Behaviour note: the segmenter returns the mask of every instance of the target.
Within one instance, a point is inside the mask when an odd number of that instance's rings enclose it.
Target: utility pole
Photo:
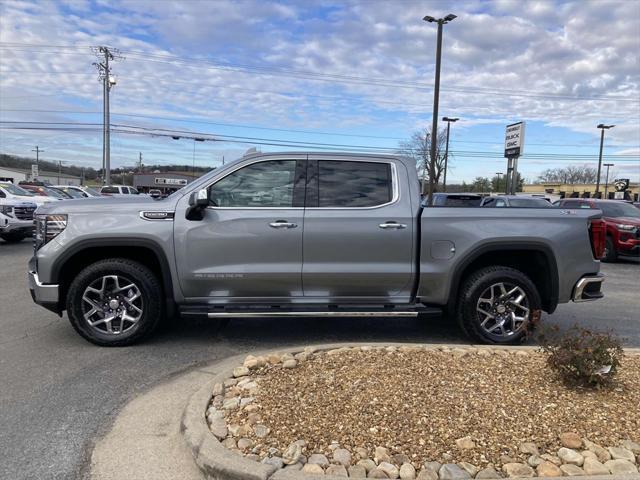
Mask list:
[[[500,189],[500,176],[504,173],[502,172],[495,172],[495,175],[496,173],[498,179],[497,182],[497,187],[496,189],[499,193]]]
[[[444,175],[443,184],[443,191],[446,192],[446,180],[447,176],[448,158],[449,143],[450,129],[450,124],[459,120],[459,118],[443,117],[442,120],[447,122],[446,148],[445,151]]]
[[[430,156],[429,181],[429,189],[427,203],[428,207],[433,205],[433,196],[435,185],[435,164],[436,160],[437,130],[439,99],[440,75],[441,63],[442,37],[443,25],[457,18],[456,15],[448,14],[446,17],[439,19],[429,16],[425,16],[422,20],[432,23],[437,23],[437,41],[436,56],[435,77],[434,94],[433,113]]]
[[[44,150],[39,149],[39,145],[38,147],[36,144],[35,149],[32,149],[33,152],[36,152],[36,165],[39,165],[39,153],[44,153]]]
[[[139,173],[142,173],[142,169],[143,165],[142,158],[143,156],[141,152],[139,152],[139,156],[138,169]]]
[[[609,169],[612,165],[613,166],[615,165],[612,163],[604,163],[606,164],[602,164],[607,167],[606,171],[606,175],[605,188],[604,195],[605,199],[607,199],[608,189]]]
[[[594,198],[598,198],[599,194],[600,181],[602,161],[603,150],[604,134],[605,130],[612,128],[616,125],[597,124],[597,128],[601,129],[601,134],[599,154],[599,158],[597,174],[596,187]]]
[[[109,61],[121,58],[118,50],[110,48],[106,46],[101,46],[93,49],[94,53],[103,57],[101,62],[93,64],[98,69],[99,75],[99,79],[103,84],[103,170],[104,174],[103,179],[103,183],[110,184],[110,105],[109,95],[111,88],[116,85],[116,80],[111,74],[111,70],[109,65]]]

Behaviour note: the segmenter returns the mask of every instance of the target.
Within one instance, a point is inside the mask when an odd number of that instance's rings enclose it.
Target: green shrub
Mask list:
[[[598,387],[610,386],[614,380],[624,354],[621,344],[621,340],[609,332],[596,332],[577,326],[575,326],[563,333],[557,328],[547,330],[539,335],[539,339],[542,350],[547,356],[547,364],[557,372],[565,383],[572,386]]]

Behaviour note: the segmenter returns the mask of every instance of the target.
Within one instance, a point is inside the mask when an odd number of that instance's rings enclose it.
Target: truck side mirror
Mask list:
[[[189,207],[186,213],[186,219],[196,221],[202,220],[205,208],[209,205],[208,190],[204,188],[192,193],[189,198]]]

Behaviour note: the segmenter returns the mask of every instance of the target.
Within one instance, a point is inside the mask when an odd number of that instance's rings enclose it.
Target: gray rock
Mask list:
[[[538,456],[539,454],[539,450],[535,443],[531,442],[524,442],[519,445],[519,449],[521,453]]]
[[[577,466],[581,466],[584,462],[584,457],[578,452],[572,449],[567,448],[563,447],[558,450],[558,457],[562,460],[564,464],[572,464]]]
[[[541,464],[542,463],[546,461],[543,459],[538,455],[532,455],[527,459],[527,464],[534,468]]]
[[[234,378],[228,378],[230,379],[226,379],[223,383],[226,388],[233,386],[237,384],[238,380]]]
[[[238,440],[237,444],[238,448],[242,450],[246,450],[252,448],[254,445],[254,441],[248,438],[242,438]]]
[[[419,473],[416,479],[417,480],[438,480],[438,474],[437,472],[430,469],[424,468],[419,472]]]
[[[366,458],[358,461],[356,465],[361,466],[365,469],[367,473],[372,470],[376,468],[376,465],[374,461],[370,459]]]
[[[379,463],[384,462],[390,462],[392,461],[387,449],[388,448],[382,447],[375,447],[374,456],[374,461],[379,464]]]
[[[333,460],[339,464],[347,467],[351,465],[351,453],[347,450],[342,448],[338,448],[333,453]]]
[[[640,455],[640,443],[628,439],[621,442],[621,446],[633,452],[636,456]]]
[[[212,396],[214,397],[219,395],[223,395],[224,393],[224,385],[221,383],[216,383],[213,388],[212,392]]]
[[[392,456],[393,462],[391,462],[397,465],[402,465],[405,463],[411,463],[411,461],[409,457],[405,454],[399,453],[401,454],[395,454]]]
[[[279,469],[283,468],[284,464],[283,459],[279,457],[268,457],[262,460],[263,465],[264,464],[271,465]]]
[[[270,433],[270,429],[264,425],[258,424],[253,427],[254,431],[256,437],[260,438],[264,438],[265,437]]]
[[[476,479],[485,480],[490,480],[502,478],[500,474],[492,467],[488,467],[481,470],[477,473],[475,477]]]
[[[210,425],[210,429],[214,436],[220,440],[224,439],[228,435],[228,431],[225,420],[222,418],[216,418]]]
[[[228,449],[236,449],[237,447],[236,441],[235,439],[231,437],[227,437],[221,442],[224,447]]]
[[[471,477],[473,477],[477,474],[479,469],[474,465],[470,463],[466,462],[458,462],[458,465],[463,469],[469,473]]]
[[[533,469],[528,465],[521,463],[513,462],[502,465],[503,472],[509,477],[516,478],[525,478],[534,477],[535,473]]]
[[[233,369],[233,375],[236,379],[237,378],[249,375],[249,373],[250,373],[248,368],[244,366],[240,366]]]
[[[302,472],[306,474],[320,475],[324,475],[324,471],[322,467],[318,464],[312,463],[308,463],[302,467]]]
[[[358,465],[351,465],[353,466],[349,466],[348,471],[349,477],[354,478],[366,478],[367,474],[367,471],[364,466]]]
[[[630,462],[626,460],[620,459],[615,459],[604,462],[604,464],[612,475],[618,475],[634,473],[638,473],[638,469]]]
[[[460,438],[456,440],[456,444],[460,450],[474,449],[476,446],[475,442],[471,439],[472,438],[468,436],[466,437]]]
[[[359,459],[364,459],[369,457],[367,449],[361,447],[356,447],[355,450],[355,452]]]
[[[620,459],[622,460],[626,460],[632,463],[635,463],[635,455],[633,452],[622,447],[609,447],[608,450],[612,458],[612,459],[616,460]]]
[[[240,407],[244,407],[254,402],[255,401],[255,397],[245,397],[240,399]]]
[[[554,455],[548,454],[543,454],[539,456],[541,457],[539,458],[545,459],[544,460],[554,464],[554,465],[558,466],[562,464],[562,460],[558,457]]]
[[[581,468],[575,465],[571,464],[565,464],[567,465],[562,465],[558,468],[563,472],[565,476],[581,476],[585,475],[585,471]]]
[[[399,470],[399,476],[401,480],[414,480],[416,477],[416,471],[412,464],[410,463],[406,463],[402,464]]]
[[[457,465],[452,463],[448,463],[441,466],[439,470],[439,476],[440,480],[456,480],[467,479],[471,478],[468,472],[463,469]]]
[[[333,464],[335,465],[331,465],[326,469],[325,474],[327,475],[339,477],[348,477],[348,473],[344,465],[337,465]]]
[[[326,456],[322,454],[313,454],[308,457],[307,464],[315,464],[319,465],[324,468],[325,467],[329,466],[329,462]]]
[[[429,461],[431,462],[426,462],[423,466],[424,469],[429,469],[436,473],[437,475],[442,465],[440,462],[434,461]]]
[[[387,479],[389,478],[386,473],[382,470],[376,467],[368,473],[367,478],[382,479]]]
[[[583,442],[587,450],[594,453],[597,457],[600,462],[605,462],[611,459],[611,456],[607,450],[601,446],[597,444],[592,442],[585,438]]]
[[[221,407],[226,410],[232,410],[238,408],[240,400],[238,397],[231,397],[233,398],[226,399]]]
[[[609,469],[603,464],[596,459],[590,458],[585,458],[584,462],[583,467],[584,472],[588,475],[609,475]]]
[[[564,447],[572,449],[578,449],[582,447],[582,440],[579,435],[573,432],[564,432],[559,435],[560,442]]]
[[[563,473],[561,469],[556,465],[550,462],[544,461],[535,468],[539,477],[562,477]]]
[[[397,467],[393,464],[388,462],[380,462],[377,468],[382,471],[386,474],[388,478],[392,479],[396,479],[399,475],[399,471]]]
[[[294,443],[290,444],[283,454],[282,457],[284,464],[288,465],[292,465],[297,463],[301,460],[302,454],[302,448],[300,444]]]
[[[286,465],[284,468],[285,471],[299,471],[303,469],[304,464],[300,462],[297,463],[289,465]]]
[[[250,453],[252,454],[247,454],[245,457],[246,459],[251,460],[257,462],[261,462],[261,457],[258,455],[254,453]]]
[[[296,367],[297,365],[297,361],[294,359],[288,359],[283,362],[283,368],[288,369],[292,369]]]

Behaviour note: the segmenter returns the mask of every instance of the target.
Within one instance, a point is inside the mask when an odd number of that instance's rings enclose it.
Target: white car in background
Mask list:
[[[4,198],[0,198],[0,238],[9,243],[19,242],[28,237],[32,236],[34,224],[33,221],[34,215],[37,205],[32,202],[17,201]]]
[[[90,187],[85,186],[73,185],[51,185],[54,187],[65,192],[75,198],[98,197],[102,196],[100,192]]]
[[[36,204],[38,206],[54,201],[58,201],[57,198],[45,196],[35,195],[28,191],[10,182],[0,182],[0,202],[3,200],[10,200],[18,202],[28,202]]]
[[[102,195],[114,196],[125,195],[141,195],[135,188],[127,186],[115,185],[105,185],[99,190]]]

